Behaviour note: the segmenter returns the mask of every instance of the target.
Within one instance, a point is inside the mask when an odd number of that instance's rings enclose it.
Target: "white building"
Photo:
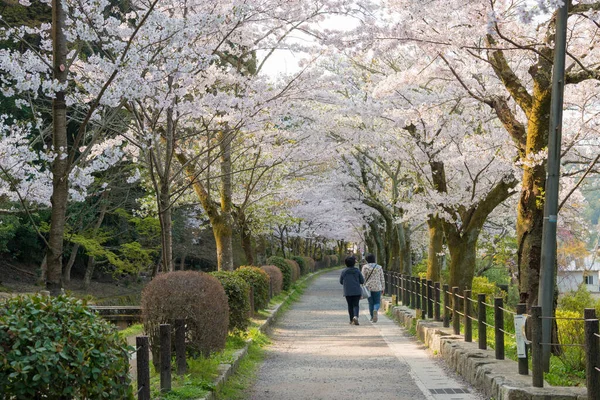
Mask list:
[[[557,281],[559,293],[565,293],[571,291],[575,291],[583,282],[591,294],[600,297],[600,260],[589,257],[584,260],[584,265],[581,267],[576,266],[575,262],[573,262],[563,269],[559,269],[557,276]]]

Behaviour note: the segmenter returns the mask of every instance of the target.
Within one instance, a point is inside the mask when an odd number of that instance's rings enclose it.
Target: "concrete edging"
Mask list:
[[[416,328],[417,338],[426,345],[433,354],[438,354],[453,370],[490,399],[501,400],[583,400],[588,398],[586,388],[576,387],[559,387],[551,386],[544,382],[544,388],[533,388],[531,375],[518,375],[518,362],[510,360],[496,360],[494,350],[480,350],[477,343],[464,342],[464,336],[453,334],[452,328],[444,328],[442,322],[417,319],[415,310],[401,306],[393,306],[390,300],[382,300],[385,311],[391,308],[394,319],[405,327],[412,327],[416,319]]]

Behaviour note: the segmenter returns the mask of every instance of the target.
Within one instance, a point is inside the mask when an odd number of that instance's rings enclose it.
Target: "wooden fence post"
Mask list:
[[[434,318],[437,322],[441,320],[440,309],[440,282],[435,282],[434,287]]]
[[[433,300],[433,282],[432,280],[428,280],[426,281],[427,285],[427,292],[428,306],[427,304],[428,318],[433,320],[434,316],[434,312],[433,305],[434,301]]]
[[[416,277],[414,277],[415,290],[414,290],[416,297],[416,301],[415,308],[416,310],[420,310],[422,309],[421,302],[421,289],[420,278]],[[418,314],[416,317],[419,318]]]
[[[161,324],[159,329],[160,337],[160,384],[161,392],[167,392],[171,390],[171,326],[168,324]]]
[[[528,363],[527,350],[527,346],[525,346],[525,349],[526,353],[524,358],[520,357],[518,359],[518,370],[519,374],[524,375],[528,375]],[[516,307],[516,314],[518,315],[522,315],[526,313],[526,304],[522,303],[518,303]]]
[[[443,320],[443,327],[449,328],[450,324],[449,305],[450,301],[449,290],[449,285],[444,283],[443,288],[444,299]]]
[[[532,330],[531,350],[532,360],[532,385],[535,387],[543,387],[543,370],[542,349],[541,340],[542,342],[541,306],[532,306],[530,310],[530,319]]]
[[[452,288],[453,298],[453,314],[452,318],[453,328],[453,332],[456,336],[460,334],[460,329],[459,306],[459,287],[454,287]]]
[[[398,305],[401,301],[401,275],[402,274],[398,273],[396,275],[396,286],[395,290],[396,296],[396,305]]]
[[[424,277],[422,280],[421,278],[421,294],[422,312],[421,317],[422,319],[426,319],[428,311],[427,312],[428,302],[427,293],[428,295],[427,286],[427,281]]]
[[[136,353],[137,375],[138,400],[150,400],[150,379],[149,356],[149,343],[148,336],[136,336]]]
[[[502,307],[503,309],[503,300],[500,296],[494,299],[494,317],[495,339],[495,358],[499,360],[504,360],[504,317]]]
[[[472,308],[471,299],[471,290],[465,288],[464,293],[464,321],[465,329],[464,340],[466,342],[472,342],[472,324],[471,317],[472,311],[471,313]]]
[[[600,383],[598,367],[600,367],[598,356],[600,348],[598,340],[599,326],[599,321],[595,317],[595,309],[584,309],[585,327],[585,339],[586,361],[586,384],[588,396],[588,400],[596,400],[600,399]]]
[[[175,349],[176,355],[177,375],[184,375],[187,371],[186,355],[185,338],[185,321],[182,319],[176,319],[175,322]]]
[[[478,348],[483,350],[487,349],[487,317],[485,301],[487,295],[479,293],[478,296],[478,344],[479,344]]]

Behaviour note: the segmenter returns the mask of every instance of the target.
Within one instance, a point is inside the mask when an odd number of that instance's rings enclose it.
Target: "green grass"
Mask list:
[[[120,331],[118,333],[121,338],[126,338],[132,336],[136,336],[142,333],[143,333],[143,325],[141,324],[133,324],[127,328]]]

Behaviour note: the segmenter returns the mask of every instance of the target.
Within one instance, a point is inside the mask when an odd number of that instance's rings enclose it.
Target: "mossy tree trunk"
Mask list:
[[[435,282],[439,282],[441,278],[442,260],[444,238],[444,234],[442,222],[438,216],[430,215],[427,221],[428,227],[428,236],[429,240],[428,245],[427,276],[427,278]]]

